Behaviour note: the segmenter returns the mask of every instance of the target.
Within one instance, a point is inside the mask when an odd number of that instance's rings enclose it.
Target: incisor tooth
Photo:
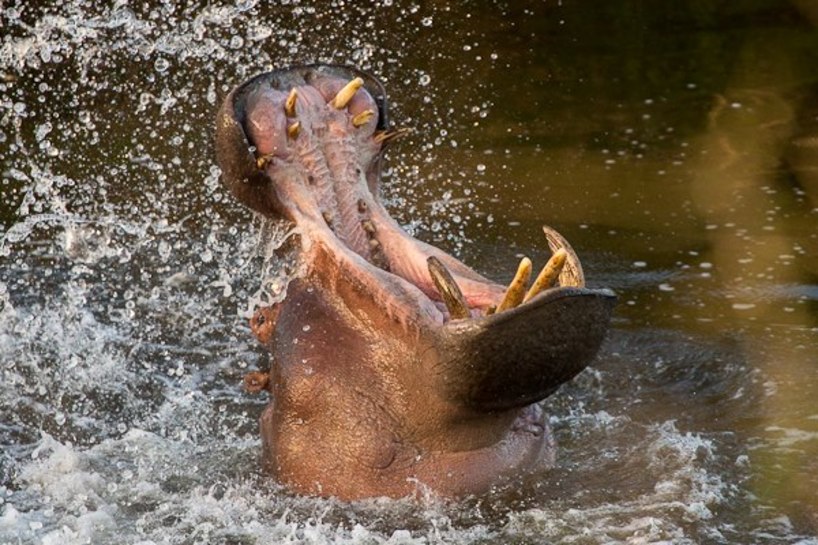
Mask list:
[[[296,103],[297,95],[297,91],[294,87],[290,92],[285,102],[285,113],[287,117],[294,117],[296,113],[295,107]]]
[[[527,302],[542,291],[553,286],[558,278],[566,261],[567,253],[562,247],[553,254],[540,273],[523,299],[523,303]]]
[[[532,261],[525,256],[520,262],[516,273],[509,285],[501,302],[496,309],[498,313],[518,306],[522,303],[531,274],[532,268]]]
[[[301,125],[299,121],[296,121],[287,128],[287,132],[288,136],[292,139],[296,139],[300,133]]]
[[[267,155],[264,155],[257,158],[256,163],[258,169],[261,170],[265,169],[266,167],[273,157],[272,153]]]
[[[452,319],[458,319],[469,318],[471,315],[462,292],[449,271],[439,259],[431,255],[427,260],[427,264],[430,275]]]
[[[331,105],[338,110],[345,108],[357,91],[362,87],[364,82],[360,77],[356,77],[344,86],[336,95],[331,102]]]
[[[373,110],[368,110],[363,111],[356,115],[352,119],[352,123],[355,128],[359,127],[369,122],[375,115]]]

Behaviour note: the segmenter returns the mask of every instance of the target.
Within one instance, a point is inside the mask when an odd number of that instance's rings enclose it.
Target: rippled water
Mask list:
[[[115,2],[103,7],[77,0],[48,6],[27,2],[0,3],[0,370],[0,543],[818,543],[818,181],[818,12],[808,0],[711,3],[475,2],[460,6],[432,2],[326,3],[319,6],[293,1],[266,8],[253,1],[226,3]],[[391,151],[385,194],[393,211],[416,235],[449,249],[489,276],[508,281],[518,256],[546,257],[538,225],[547,222],[563,232],[582,256],[591,284],[615,288],[621,301],[611,336],[595,365],[546,402],[560,447],[557,469],[514,487],[457,503],[376,500],[351,504],[292,496],[259,473],[257,419],[266,400],[240,392],[242,374],[265,363],[244,318],[270,268],[259,255],[260,225],[221,189],[211,147],[212,122],[219,101],[232,86],[254,73],[293,62],[354,63],[379,75],[391,93],[394,121],[415,131]]]

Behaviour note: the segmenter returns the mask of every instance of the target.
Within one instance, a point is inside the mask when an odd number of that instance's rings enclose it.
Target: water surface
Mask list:
[[[58,3],[4,2],[0,14],[0,444],[0,543],[818,543],[818,92],[818,10],[808,1],[668,2],[429,2],[329,3],[187,2],[98,3],[76,0]],[[292,496],[259,473],[257,418],[266,400],[239,391],[244,372],[267,364],[251,337],[245,316],[264,282],[280,280],[259,255],[260,224],[220,187],[212,150],[212,125],[218,103],[233,85],[258,72],[295,62],[352,63],[379,75],[391,93],[393,121],[415,131],[390,150],[384,197],[400,222],[419,237],[448,249],[488,276],[507,281],[522,254],[541,264],[548,255],[539,227],[546,222],[564,233],[582,257],[590,284],[614,288],[620,297],[613,330],[596,363],[545,403],[560,446],[557,468],[515,487],[450,505],[436,500],[345,503]]]

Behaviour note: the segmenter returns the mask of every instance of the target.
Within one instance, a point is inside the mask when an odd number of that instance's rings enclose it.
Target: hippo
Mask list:
[[[270,392],[269,401],[260,418],[263,468],[294,493],[352,500],[383,496],[394,498],[430,493],[441,498],[457,498],[484,493],[492,487],[554,466],[555,445],[539,403],[586,367],[596,356],[610,323],[616,296],[607,289],[588,289],[577,254],[557,231],[544,227],[552,257],[529,288],[532,262],[524,258],[508,288],[488,279],[444,251],[410,236],[390,215],[378,197],[383,149],[403,132],[390,128],[384,87],[374,76],[350,66],[310,65],[280,69],[258,75],[230,91],[216,116],[215,148],[223,182],[237,200],[264,217],[292,223],[292,250],[299,266],[279,303],[256,310],[250,328],[272,355],[270,371],[251,373],[246,379],[248,390]]]

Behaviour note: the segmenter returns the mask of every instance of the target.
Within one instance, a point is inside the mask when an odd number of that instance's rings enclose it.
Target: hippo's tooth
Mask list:
[[[558,278],[564,266],[568,255],[564,248],[560,248],[553,254],[541,271],[524,298],[522,302],[527,302],[542,291],[553,286]]]
[[[380,131],[375,134],[373,138],[376,144],[382,144],[386,142],[409,133],[412,130],[408,128],[404,128],[393,131]]]
[[[297,96],[297,91],[294,87],[290,92],[285,102],[285,106],[284,106],[286,117],[295,117],[296,112],[295,107]]]
[[[552,252],[556,253],[560,248],[564,248],[567,253],[567,258],[560,276],[560,285],[564,286],[585,287],[584,273],[578,257],[566,239],[553,229],[544,225],[543,230],[550,248]]]
[[[363,220],[361,223],[362,227],[366,233],[371,234],[375,234],[376,230],[374,223],[370,220],[366,219],[368,220]]]
[[[531,274],[532,268],[532,261],[525,256],[520,262],[516,273],[509,285],[501,302],[496,308],[496,312],[501,312],[518,306],[522,303]]]
[[[330,101],[331,106],[339,110],[345,108],[357,91],[362,87],[364,83],[362,78],[356,77],[348,83],[339,91],[331,102]]]
[[[447,308],[452,319],[456,319],[469,318],[471,315],[462,292],[449,271],[439,259],[431,255],[427,260],[427,264],[430,275],[443,301]]]
[[[256,165],[259,170],[263,170],[271,160],[273,156],[273,154],[269,154],[258,157],[256,161]]]
[[[355,128],[359,127],[369,122],[375,115],[373,110],[368,109],[359,113],[352,118],[352,123]]]
[[[288,136],[292,139],[296,139],[300,133],[301,125],[300,121],[296,121],[287,128],[287,132]]]

